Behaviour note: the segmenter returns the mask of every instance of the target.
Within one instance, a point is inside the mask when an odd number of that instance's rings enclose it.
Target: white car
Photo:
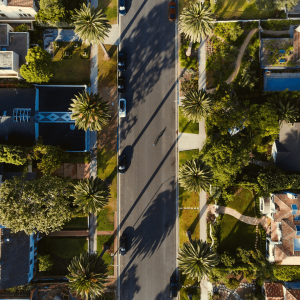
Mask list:
[[[124,98],[120,98],[122,99],[119,99],[119,117],[126,117],[126,100]]]

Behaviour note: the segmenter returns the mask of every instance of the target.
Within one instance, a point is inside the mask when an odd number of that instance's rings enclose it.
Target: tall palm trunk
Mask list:
[[[189,44],[189,46],[186,52],[186,56],[189,56],[187,57],[191,56],[191,52],[193,43],[192,40],[191,40]]]
[[[103,43],[101,42],[100,41],[100,45],[104,53],[104,56],[105,60],[109,61],[111,59]]]

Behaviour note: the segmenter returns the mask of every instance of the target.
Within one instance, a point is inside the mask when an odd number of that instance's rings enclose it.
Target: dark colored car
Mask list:
[[[123,52],[119,52],[118,57],[118,71],[120,72],[124,72],[126,69],[126,54]]]
[[[124,154],[119,156],[118,165],[118,169],[119,173],[123,174],[124,173],[126,172],[126,158]]]
[[[178,291],[178,278],[175,276],[171,276],[170,281],[170,297],[177,297]]]
[[[126,236],[123,236],[123,234],[120,238],[120,253],[123,257],[126,253],[126,246],[127,240]]]
[[[126,11],[125,0],[119,0],[119,14],[122,16],[126,15]]]
[[[169,2],[169,20],[171,21],[175,21],[176,19],[176,3],[174,1],[170,1],[172,2]]]
[[[118,92],[120,93],[124,93],[125,91],[125,78],[123,76],[119,76],[118,79]]]

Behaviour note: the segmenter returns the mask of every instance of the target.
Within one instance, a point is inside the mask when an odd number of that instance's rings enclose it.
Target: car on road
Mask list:
[[[169,4],[169,20],[171,21],[175,21],[176,19],[176,3],[174,1],[170,1]]]
[[[121,256],[124,256],[126,253],[126,251],[127,237],[123,235],[120,238],[120,252]]]
[[[172,298],[177,297],[178,291],[178,278],[175,276],[171,276],[170,281],[170,297]]]
[[[119,0],[119,13],[121,16],[125,16],[126,15],[126,11],[125,0]]]
[[[118,79],[118,92],[120,93],[124,93],[125,91],[125,78],[123,76],[119,76]]]
[[[126,54],[123,52],[119,52],[118,57],[118,71],[120,72],[124,72],[126,69]]]
[[[119,117],[126,117],[126,100],[124,98],[120,98],[122,99],[119,99]]]
[[[126,158],[124,154],[123,154],[119,156],[118,163],[118,169],[119,173],[124,174],[126,171]]]

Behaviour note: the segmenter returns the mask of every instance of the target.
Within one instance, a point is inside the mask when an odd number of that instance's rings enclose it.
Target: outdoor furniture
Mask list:
[[[69,52],[66,51],[65,54],[65,56],[69,56]]]
[[[279,53],[283,53],[284,55],[285,51],[286,50],[279,50]]]
[[[286,59],[280,59],[279,62],[282,63],[286,62]]]

